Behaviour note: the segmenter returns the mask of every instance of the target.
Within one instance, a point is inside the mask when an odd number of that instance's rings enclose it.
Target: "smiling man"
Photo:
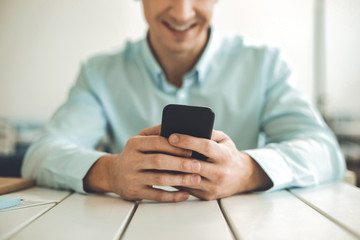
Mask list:
[[[77,80],[70,92],[68,99],[58,110],[50,121],[44,135],[28,149],[22,170],[23,176],[36,178],[38,184],[58,188],[72,189],[79,192],[112,192],[127,200],[147,199],[161,201],[185,201],[190,194],[203,199],[210,200],[256,190],[274,190],[289,187],[303,187],[343,178],[345,167],[344,160],[334,137],[311,103],[298,91],[288,84],[292,74],[276,49],[263,46],[259,47],[246,44],[241,36],[219,34],[209,26],[217,0],[143,0],[144,15],[148,24],[148,33],[146,38],[137,42],[129,42],[123,50],[109,54],[97,55],[84,64]],[[210,140],[173,133],[168,139],[159,136],[162,107],[170,103],[210,106],[216,114],[215,129]],[[111,153],[96,151],[95,146],[106,135],[110,141]],[[193,150],[208,156],[208,161],[200,161],[190,157]],[[174,186],[180,190],[175,192],[158,189],[152,186]]]
[[[206,45],[208,38],[208,31],[214,7],[216,0],[197,1],[143,1],[143,5],[145,17],[149,25],[149,40],[154,54],[165,72],[168,82],[178,87],[182,85],[183,76],[190,71],[197,61]]]

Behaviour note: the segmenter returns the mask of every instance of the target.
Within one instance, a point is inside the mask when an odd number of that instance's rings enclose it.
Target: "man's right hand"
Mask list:
[[[153,186],[195,187],[200,184],[201,178],[199,174],[201,166],[199,161],[194,159],[190,159],[191,151],[175,147],[169,144],[168,140],[160,135],[161,125],[142,130],[138,135],[129,139],[121,154],[106,155],[100,158],[92,167],[84,178],[84,187],[86,191],[105,192],[112,192],[127,200],[138,200],[143,199],[169,202],[184,201],[189,197],[189,193],[184,191],[167,191],[155,188]]]

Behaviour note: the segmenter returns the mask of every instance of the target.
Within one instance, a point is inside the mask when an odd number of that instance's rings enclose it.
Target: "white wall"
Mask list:
[[[45,119],[49,117],[60,103],[65,99],[69,88],[74,81],[78,71],[80,62],[93,53],[119,46],[128,38],[134,39],[143,36],[146,30],[146,26],[141,13],[141,2],[130,0],[61,0],[0,0],[0,117],[35,119]],[[281,47],[286,54],[298,77],[297,85],[312,96],[313,36],[313,0],[219,0],[215,13],[213,23],[216,29],[222,31],[231,31],[246,35]]]
[[[92,0],[0,0],[0,117],[40,120],[47,119],[66,97],[69,88],[73,83],[79,69],[79,64],[90,55],[96,52],[122,45],[126,38],[135,38],[142,35],[145,30],[145,24],[141,14],[141,2],[118,0],[108,0],[102,1]]]
[[[313,47],[313,0],[250,0],[238,0],[234,1],[230,0],[219,0],[217,12],[213,24],[224,31],[235,32],[272,45],[278,46],[287,57],[287,59],[295,72],[297,77],[296,85],[300,88],[307,92],[311,98],[313,93],[312,75],[313,57],[312,51]]]
[[[326,91],[327,101],[326,110],[331,115],[360,119],[360,0],[332,0],[326,2],[325,13],[326,24],[325,31],[326,43],[325,41],[326,51]],[[360,129],[356,129],[358,133]]]

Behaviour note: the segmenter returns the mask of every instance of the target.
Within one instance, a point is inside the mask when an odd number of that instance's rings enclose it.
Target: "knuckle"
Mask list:
[[[222,183],[227,181],[229,176],[230,175],[228,170],[221,170],[223,171],[218,171],[217,176],[217,178],[218,182]]]
[[[223,150],[222,155],[223,155],[224,161],[230,161],[231,157],[231,151],[227,148]]]
[[[222,182],[223,178],[224,177],[222,172],[221,171],[217,171],[214,175],[216,182]]]
[[[229,137],[225,132],[221,131],[219,131],[219,133],[224,140],[229,139]]]
[[[182,196],[179,194],[174,194],[172,201],[177,202],[182,200]]]
[[[158,174],[155,178],[155,184],[161,186],[167,185],[166,184],[166,175],[162,174]]]
[[[191,162],[187,160],[183,159],[182,161],[181,159],[180,168],[181,170],[185,172],[187,172],[191,171]]]
[[[210,141],[206,141],[204,144],[204,152],[208,153],[207,154],[211,153],[212,147],[212,145]]]
[[[182,186],[186,186],[191,184],[191,175],[185,175],[181,177],[181,182]]]
[[[155,156],[154,154],[153,163],[153,167],[157,168],[155,169],[160,169],[162,165],[163,159],[162,155],[160,154],[156,154]]]
[[[226,136],[227,138],[227,136],[223,131],[219,130],[218,131],[219,135]]]
[[[128,140],[126,144],[126,146],[131,148],[137,145],[138,141],[137,137],[133,137],[129,139]]]
[[[159,201],[163,202],[168,201],[167,193],[166,192],[162,192],[160,193],[159,193],[158,197],[158,201]]]
[[[155,137],[152,143],[153,143],[153,149],[156,151],[158,151],[162,149],[162,141],[161,137]]]
[[[192,136],[184,135],[180,135],[179,138],[180,138],[180,142],[184,142],[186,146],[192,145],[194,141],[191,137]]]
[[[204,200],[210,201],[216,199],[216,195],[212,193],[206,193],[203,198],[204,198]]]
[[[144,135],[145,133],[145,129],[143,129],[137,134],[140,135]]]

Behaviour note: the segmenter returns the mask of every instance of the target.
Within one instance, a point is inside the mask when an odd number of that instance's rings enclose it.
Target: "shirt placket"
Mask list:
[[[175,99],[176,97],[176,103],[178,104],[182,104],[187,105],[189,102],[189,97],[191,89],[192,85],[193,86],[196,79],[196,73],[192,73],[185,76],[184,78],[182,87],[176,90]]]

